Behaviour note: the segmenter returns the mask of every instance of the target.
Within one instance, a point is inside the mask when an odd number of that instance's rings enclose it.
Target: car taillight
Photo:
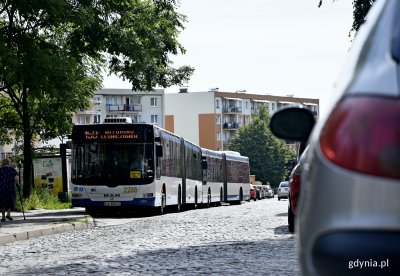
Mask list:
[[[361,96],[346,98],[340,102],[329,118],[320,136],[320,143],[322,151],[327,159],[338,165],[348,169],[362,173],[378,176],[400,179],[400,98],[385,98]]]
[[[301,177],[299,172],[296,172],[292,179],[291,188],[290,192],[291,192],[292,210],[295,214],[297,210],[297,205],[299,194],[300,185],[301,181]]]

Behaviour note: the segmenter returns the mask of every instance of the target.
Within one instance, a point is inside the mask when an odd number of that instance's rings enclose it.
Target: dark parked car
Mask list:
[[[271,119],[270,126],[273,133],[281,138],[300,141],[302,150],[308,144],[309,148],[301,165],[301,183],[297,217],[295,221],[297,246],[302,275],[400,275],[400,180],[400,0],[378,0],[374,4],[355,38],[343,76],[336,84],[337,99],[333,101],[330,109],[315,122],[313,114],[305,108],[291,107],[278,111]],[[359,263],[364,265],[361,269]]]
[[[289,196],[288,217],[288,225],[289,231],[293,233],[295,228],[295,217],[297,216],[299,193],[300,195],[301,174],[302,166],[301,166],[304,161],[307,150],[308,149],[306,149],[301,156],[298,163],[293,168],[289,177],[289,193],[288,198]]]

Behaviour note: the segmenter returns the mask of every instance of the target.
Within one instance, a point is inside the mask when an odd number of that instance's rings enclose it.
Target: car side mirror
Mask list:
[[[273,134],[279,138],[283,139],[303,142],[307,141],[313,128],[315,124],[315,119],[313,114],[307,109],[299,107],[289,107],[277,111],[271,118],[269,126]]]

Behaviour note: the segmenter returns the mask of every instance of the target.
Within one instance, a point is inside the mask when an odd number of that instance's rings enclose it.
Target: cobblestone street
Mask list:
[[[242,205],[217,207],[206,209],[191,210],[180,213],[169,213],[163,216],[143,217],[136,217],[120,220],[127,223],[112,225],[103,224],[101,218],[95,219],[98,226],[92,229],[48,236],[12,243],[1,247],[2,265],[0,269],[0,275],[79,275],[93,273],[100,275],[196,275],[203,274],[226,275],[300,275],[295,252],[294,236],[287,231],[287,200],[278,201],[276,197],[254,202],[247,202]]]

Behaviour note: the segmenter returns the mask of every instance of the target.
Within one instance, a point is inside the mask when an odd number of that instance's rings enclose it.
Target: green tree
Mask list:
[[[71,129],[71,116],[74,111],[87,108],[94,91],[101,87],[101,74],[104,70],[118,75],[132,84],[132,90],[149,91],[158,86],[165,87],[185,83],[193,72],[193,68],[186,66],[174,68],[169,56],[186,52],[177,40],[186,18],[177,12],[178,0],[40,0],[34,1],[12,0],[0,0],[0,135],[12,131],[22,142],[23,147],[24,183],[24,197],[29,196],[32,182],[32,144],[35,139],[49,139],[69,133]]]
[[[262,106],[257,117],[248,125],[239,129],[238,133],[233,140],[230,149],[240,152],[241,154],[249,157],[250,167],[250,173],[256,175],[256,179],[264,183],[268,182],[274,185],[276,185],[283,180],[286,174],[285,165],[289,159],[294,158],[294,153],[287,147],[285,143],[274,136],[270,131],[268,125],[269,125],[270,117],[266,108]]]
[[[370,8],[376,0],[353,0],[353,23],[350,32],[357,32],[360,26],[364,23],[365,19],[366,16]],[[320,0],[319,3],[318,7],[322,6],[323,0]]]

